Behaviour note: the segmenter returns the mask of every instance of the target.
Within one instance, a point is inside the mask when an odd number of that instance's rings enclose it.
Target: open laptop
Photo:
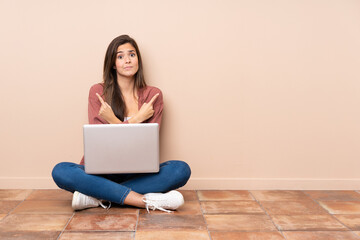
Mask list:
[[[140,124],[88,124],[83,126],[84,148],[85,172],[91,174],[110,174],[133,173],[147,173],[159,171],[159,127],[157,123],[144,123]]]

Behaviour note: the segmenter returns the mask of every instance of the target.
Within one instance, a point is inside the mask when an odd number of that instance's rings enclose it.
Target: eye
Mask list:
[[[116,58],[121,59],[124,57],[120,55]]]
[[[131,57],[135,57],[137,55],[135,53],[131,53],[130,55]]]

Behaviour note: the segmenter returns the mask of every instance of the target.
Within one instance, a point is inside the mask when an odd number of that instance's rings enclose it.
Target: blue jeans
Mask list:
[[[181,187],[185,185],[190,177],[191,171],[187,163],[182,161],[172,160],[160,164],[160,169],[158,173],[122,174],[108,174],[94,175],[85,173],[83,165],[67,162],[62,162],[56,165],[52,172],[53,179],[59,188],[72,192],[77,191],[86,195],[120,204],[124,204],[124,201],[130,191],[133,191],[142,194],[160,192],[164,193]]]

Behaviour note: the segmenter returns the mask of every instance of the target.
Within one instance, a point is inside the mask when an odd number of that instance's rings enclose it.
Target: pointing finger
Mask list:
[[[157,93],[149,102],[149,104],[153,104],[155,100],[156,100],[159,95],[159,93]]]
[[[108,108],[112,108],[111,107],[106,101],[105,104]]]
[[[102,98],[97,92],[96,95],[103,106],[104,103],[105,105],[105,102]]]

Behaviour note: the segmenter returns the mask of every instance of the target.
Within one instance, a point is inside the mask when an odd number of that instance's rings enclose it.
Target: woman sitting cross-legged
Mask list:
[[[176,209],[185,203],[182,194],[175,190],[185,185],[190,177],[191,171],[187,163],[176,160],[168,161],[160,164],[159,172],[155,173],[111,174],[92,175],[84,172],[84,157],[80,163],[61,162],[54,167],[52,174],[55,183],[62,189],[73,192],[72,207],[76,210],[101,206],[105,208],[104,201],[144,208],[169,212]],[[142,62],[140,52],[135,40],[126,35],[121,35],[113,40],[109,45],[105,56],[103,78],[103,82],[92,86],[89,93],[88,114],[90,124],[121,124],[144,123],[156,123],[161,124],[163,105],[163,99],[161,91],[155,87],[147,86],[144,79]]]

